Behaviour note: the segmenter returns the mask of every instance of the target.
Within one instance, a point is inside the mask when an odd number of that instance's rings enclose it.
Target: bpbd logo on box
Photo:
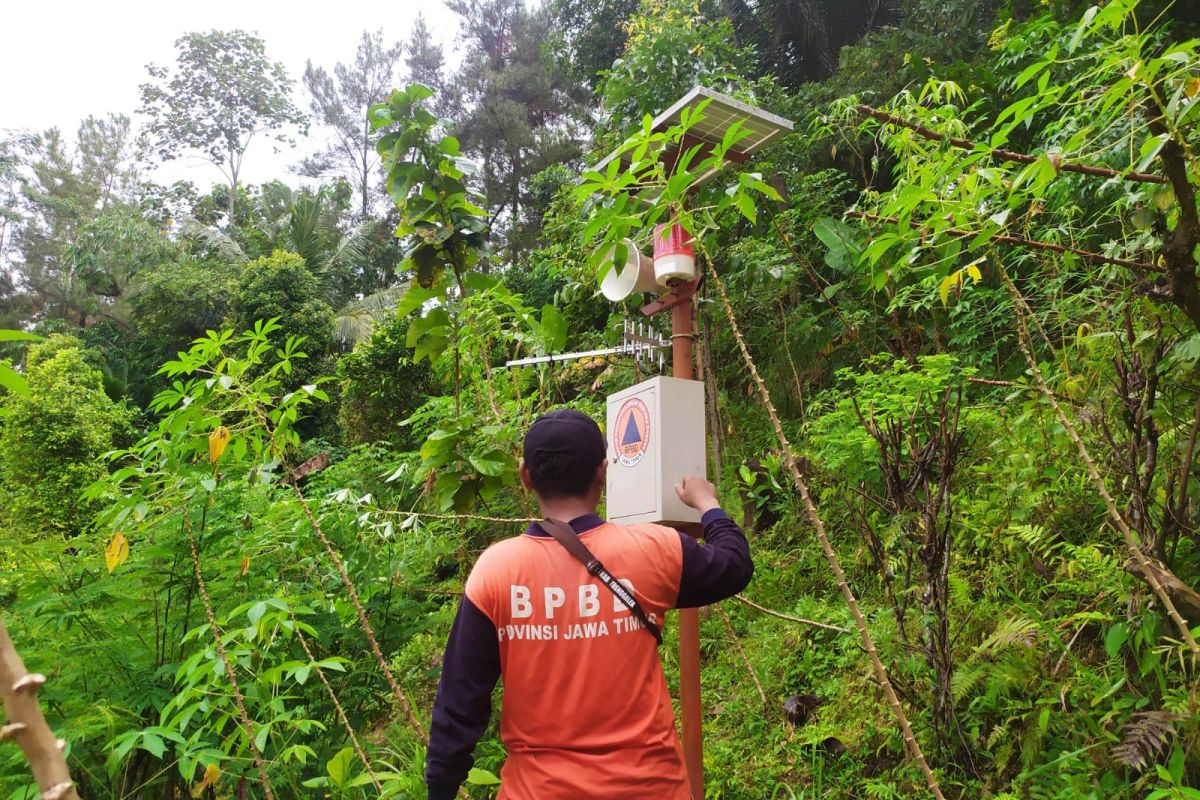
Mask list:
[[[644,458],[649,446],[651,433],[649,412],[645,404],[641,399],[634,397],[625,401],[616,415],[616,423],[613,427],[614,448],[618,463],[628,468],[637,464]]]

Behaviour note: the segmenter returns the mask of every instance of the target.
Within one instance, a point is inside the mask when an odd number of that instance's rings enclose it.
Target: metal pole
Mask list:
[[[693,800],[704,800],[703,750],[700,683],[699,626],[697,609],[680,609],[679,616],[680,700],[682,723],[682,741],[685,763]],[[694,318],[692,299],[688,297],[672,306],[672,365],[674,378],[693,380],[692,365]],[[696,536],[700,533],[697,525],[684,532]]]

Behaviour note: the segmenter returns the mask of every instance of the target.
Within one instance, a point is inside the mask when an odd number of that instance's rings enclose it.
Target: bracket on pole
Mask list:
[[[702,280],[697,280],[677,284],[673,287],[671,292],[644,306],[641,310],[644,315],[651,316],[673,307],[681,303],[689,301],[696,294]]]

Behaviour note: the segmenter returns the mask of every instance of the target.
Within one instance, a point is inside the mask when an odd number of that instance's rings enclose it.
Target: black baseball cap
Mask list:
[[[525,436],[523,456],[535,491],[543,497],[572,497],[586,495],[598,468],[606,457],[606,443],[598,425],[592,418],[575,409],[560,409],[545,414],[533,422]]]

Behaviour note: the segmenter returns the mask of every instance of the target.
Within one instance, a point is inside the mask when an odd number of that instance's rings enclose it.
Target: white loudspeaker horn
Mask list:
[[[634,292],[644,293],[657,292],[659,288],[656,280],[653,260],[640,252],[630,239],[622,239],[627,251],[624,267],[614,265],[608,271],[601,285],[601,293],[610,301],[621,301]],[[611,261],[614,257],[615,246],[606,256]]]

